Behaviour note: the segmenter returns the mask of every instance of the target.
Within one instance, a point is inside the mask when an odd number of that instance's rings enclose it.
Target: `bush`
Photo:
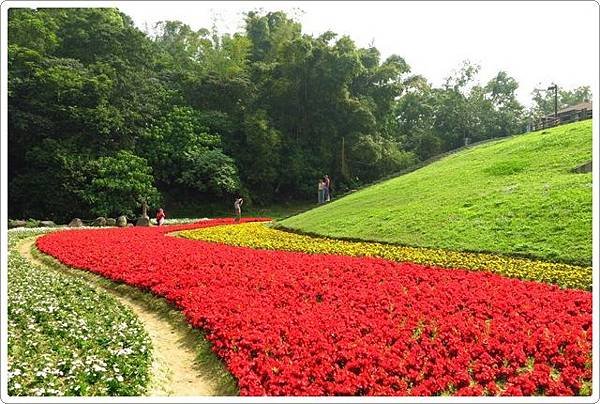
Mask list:
[[[105,216],[134,215],[134,212],[139,212],[141,204],[144,200],[151,206],[160,203],[160,195],[158,191],[153,185],[154,180],[146,160],[127,151],[121,150],[115,156],[103,157],[93,161],[90,166],[91,178],[90,184],[78,192],[90,207],[90,212],[96,216]]]
[[[40,221],[35,219],[34,219],[31,218],[26,221],[25,227],[29,228],[33,228],[40,227]]]

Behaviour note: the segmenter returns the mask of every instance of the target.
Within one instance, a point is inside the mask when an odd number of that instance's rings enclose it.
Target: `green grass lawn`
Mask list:
[[[406,245],[441,248],[466,251],[485,251],[527,256],[548,260],[590,265],[592,258],[592,173],[572,173],[571,169],[592,160],[592,121],[588,120],[501,140],[458,152],[411,173],[363,189],[328,204],[283,220],[279,224],[289,229],[326,236],[388,242]]]

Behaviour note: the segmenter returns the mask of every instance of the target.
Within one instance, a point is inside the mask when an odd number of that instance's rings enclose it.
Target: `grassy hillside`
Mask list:
[[[281,225],[290,229],[333,237],[350,238],[456,250],[498,252],[589,265],[592,258],[592,173],[575,174],[570,170],[592,159],[592,121],[588,120],[542,131],[500,140],[453,154],[418,170],[361,190],[338,200],[282,221]]]

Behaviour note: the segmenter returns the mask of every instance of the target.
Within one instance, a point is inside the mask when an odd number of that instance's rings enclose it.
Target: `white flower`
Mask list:
[[[118,356],[124,355],[128,355],[133,353],[133,350],[130,348],[123,348],[125,349],[121,349],[115,354]]]
[[[105,372],[106,370],[106,368],[98,365],[96,364],[95,363],[92,367],[94,371],[99,372]]]
[[[43,395],[45,393],[45,389],[43,388],[36,388],[33,390],[34,394],[34,395],[39,396]]]

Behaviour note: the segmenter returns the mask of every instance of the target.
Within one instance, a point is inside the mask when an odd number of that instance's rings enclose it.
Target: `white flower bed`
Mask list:
[[[148,383],[151,359],[151,346],[149,338],[136,316],[107,293],[94,290],[83,281],[51,269],[32,265],[16,251],[16,244],[25,237],[57,230],[57,228],[26,229],[20,228],[9,230],[8,284],[8,395],[43,396],[100,395],[141,395]]]

